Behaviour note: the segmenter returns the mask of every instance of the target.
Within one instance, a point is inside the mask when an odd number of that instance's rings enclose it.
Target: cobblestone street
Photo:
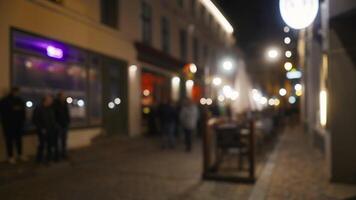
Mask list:
[[[350,196],[356,191],[354,186],[330,186],[327,180],[326,173],[323,169],[323,158],[315,149],[309,147],[303,134],[297,129],[287,129],[281,138],[274,153],[277,159],[272,160],[273,164],[271,175],[262,178],[254,185],[233,184],[217,182],[207,182],[201,181],[201,149],[197,143],[192,154],[184,153],[182,146],[174,150],[162,151],[153,139],[139,139],[117,138],[101,139],[91,147],[73,152],[70,161],[45,167],[32,164],[22,164],[15,167],[0,163],[0,194],[2,200],[33,199],[39,200],[74,199],[103,199],[146,200],[176,200],[245,199],[266,199],[270,200],[279,199],[342,199]],[[258,198],[253,198],[257,193]]]

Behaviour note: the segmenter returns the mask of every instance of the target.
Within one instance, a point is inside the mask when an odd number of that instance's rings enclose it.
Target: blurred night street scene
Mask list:
[[[0,0],[0,118],[0,200],[76,200],[80,199],[109,200],[356,200],[356,0],[44,0]]]

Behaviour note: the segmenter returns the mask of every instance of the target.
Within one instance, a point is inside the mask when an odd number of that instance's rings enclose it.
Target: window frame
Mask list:
[[[152,7],[149,3],[144,0],[142,1],[141,2],[141,15],[140,13],[141,21],[141,37],[142,43],[143,43],[150,46],[153,44],[153,16]]]

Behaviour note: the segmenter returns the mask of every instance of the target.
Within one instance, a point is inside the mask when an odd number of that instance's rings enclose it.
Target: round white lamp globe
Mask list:
[[[319,7],[319,0],[280,0],[279,3],[281,15],[286,24],[290,27],[294,29],[303,29],[307,27],[311,24],[312,24],[316,17],[318,13]]]

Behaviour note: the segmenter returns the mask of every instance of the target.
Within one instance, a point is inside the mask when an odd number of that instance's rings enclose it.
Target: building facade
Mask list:
[[[310,135],[313,143],[324,152],[330,176],[330,180],[334,182],[352,183],[356,183],[356,157],[354,148],[356,144],[356,108],[355,104],[356,100],[356,57],[354,37],[356,34],[356,30],[353,24],[356,19],[356,2],[351,0],[323,0],[321,4],[319,15],[313,25],[300,33],[298,51],[299,49],[300,63],[303,67],[304,75],[303,80],[305,89],[302,104],[302,117],[307,131]]]
[[[24,138],[24,152],[33,155],[36,145],[36,140],[30,120],[32,111],[44,94],[53,94],[63,90],[68,96],[67,101],[70,105],[72,124],[69,137],[69,148],[81,147],[90,144],[91,140],[102,133],[113,134],[141,135],[144,131],[145,114],[149,113],[150,106],[158,103],[165,98],[171,98],[176,101],[185,96],[200,97],[204,91],[204,76],[214,69],[224,54],[234,44],[233,29],[211,0],[129,0],[17,0],[10,1],[0,0],[0,42],[3,47],[0,51],[0,90],[3,95],[12,87],[17,86],[21,88],[21,94],[26,102],[27,112],[26,136]],[[196,74],[185,70],[185,66],[189,67],[193,63],[197,68]],[[188,91],[185,82],[190,79],[194,86]],[[4,148],[0,149],[0,159],[5,158]],[[3,148],[3,140],[1,136],[0,143]]]

